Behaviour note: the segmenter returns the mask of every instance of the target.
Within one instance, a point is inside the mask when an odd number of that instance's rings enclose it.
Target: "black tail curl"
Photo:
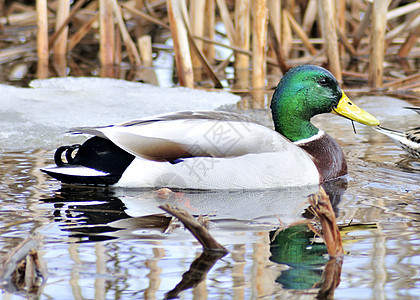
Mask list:
[[[54,155],[54,162],[55,162],[57,166],[61,167],[67,165],[74,165],[74,159],[76,154],[81,146],[80,144],[74,144],[76,145],[68,146],[62,146],[57,149]],[[62,160],[65,156],[66,161]],[[64,156],[63,158],[63,154],[64,152]]]
[[[53,170],[43,170],[48,174],[63,182],[68,183],[97,184],[102,184],[109,185],[118,182],[126,168],[131,164],[135,157],[117,146],[109,140],[96,136],[89,139],[81,145],[77,144],[69,146],[63,146],[58,148],[54,155],[55,164],[59,167],[68,167],[81,166],[93,169],[107,173],[107,176],[85,176],[68,175],[61,173],[54,173]]]

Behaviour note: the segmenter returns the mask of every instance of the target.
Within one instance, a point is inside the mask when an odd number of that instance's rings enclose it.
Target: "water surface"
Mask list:
[[[310,299],[316,296],[328,256],[325,245],[303,226],[295,226],[283,231],[275,232],[280,226],[301,220],[307,204],[304,195],[311,193],[312,189],[293,191],[211,192],[179,191],[167,199],[161,199],[151,190],[131,190],[103,188],[83,188],[63,185],[41,173],[39,168],[52,163],[53,150],[40,145],[36,149],[0,152],[0,255],[6,254],[32,233],[38,233],[42,239],[40,253],[47,266],[49,275],[45,284],[38,292],[40,299],[162,299],[182,280],[182,276],[202,253],[201,247],[191,234],[157,208],[159,204],[170,202],[197,214],[205,213],[210,221],[210,229],[215,238],[230,251],[225,257],[203,259],[213,263],[204,280],[196,286],[179,293],[180,299],[288,299]],[[343,263],[340,283],[335,292],[335,299],[418,299],[420,292],[419,270],[420,258],[419,200],[420,196],[420,161],[410,158],[388,139],[365,126],[356,125],[356,136],[350,122],[334,115],[316,117],[315,123],[339,141],[348,159],[349,169],[348,183],[330,188],[335,195],[333,203],[337,213],[346,254]],[[379,118],[386,127],[405,129],[419,125],[420,117],[401,108],[408,103],[396,99],[367,97],[355,101]],[[24,292],[9,290],[1,290],[5,299],[25,299]],[[254,115],[266,124],[270,124],[267,109],[243,112]]]

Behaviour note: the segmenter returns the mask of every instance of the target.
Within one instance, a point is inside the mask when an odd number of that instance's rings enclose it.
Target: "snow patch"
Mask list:
[[[223,105],[237,104],[241,97],[225,92],[210,92],[179,87],[175,88],[163,88],[146,84],[116,79],[103,78],[67,77],[32,81],[29,88],[21,88],[0,84],[0,149],[5,150],[53,149],[64,143],[73,141],[77,138],[62,134],[72,127],[107,125],[167,112],[185,110],[214,110]]]

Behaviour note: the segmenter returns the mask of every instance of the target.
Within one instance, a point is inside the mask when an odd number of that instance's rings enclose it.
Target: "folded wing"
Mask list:
[[[72,129],[71,132],[90,134],[108,139],[121,148],[133,155],[156,161],[174,161],[181,158],[194,157],[234,157],[252,153],[258,153],[283,151],[287,148],[299,148],[270,128],[259,124],[244,116],[226,112],[203,112],[181,112],[156,116],[111,126],[99,127],[81,127]]]

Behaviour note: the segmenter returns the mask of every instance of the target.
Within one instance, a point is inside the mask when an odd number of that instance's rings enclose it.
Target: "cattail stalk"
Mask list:
[[[267,15],[266,0],[255,0],[254,3],[253,28],[252,51],[253,55],[252,60],[252,89],[261,89],[265,87],[266,65],[267,32]]]
[[[384,38],[385,34],[386,19],[386,15],[388,6],[388,1],[380,0],[374,0],[372,10],[372,16],[370,42],[370,58],[369,71],[368,82],[370,87],[378,87],[382,85],[383,70],[383,66],[385,46]]]
[[[342,81],[342,76],[338,46],[338,42],[336,30],[336,20],[334,12],[334,4],[332,0],[320,0],[318,3],[318,16],[321,23],[322,32],[325,45],[326,52],[330,71],[334,74],[338,81]]]
[[[102,66],[111,66],[114,64],[115,38],[114,21],[112,9],[112,4],[110,0],[99,0],[99,9],[100,23],[99,27],[100,31],[100,60]]]
[[[170,24],[170,28],[173,40],[173,44],[175,55],[175,59],[178,77],[180,85],[186,87],[193,88],[194,84],[194,78],[191,57],[189,45],[188,34],[186,27],[185,21],[183,15],[183,10],[186,11],[186,7],[185,0],[167,0],[167,7],[169,18]]]
[[[47,4],[47,0],[36,0],[37,22],[37,53],[38,57],[37,70],[37,76],[40,80],[48,77],[48,61],[49,57],[48,36],[48,23]]]
[[[59,0],[58,3],[58,7],[57,12],[55,29],[56,31],[60,30],[60,28],[65,22],[70,12],[70,0]],[[68,32],[68,26],[64,26],[60,33],[58,35],[54,44],[53,49],[53,53],[56,55],[63,55],[63,57],[66,53],[67,42]]]

